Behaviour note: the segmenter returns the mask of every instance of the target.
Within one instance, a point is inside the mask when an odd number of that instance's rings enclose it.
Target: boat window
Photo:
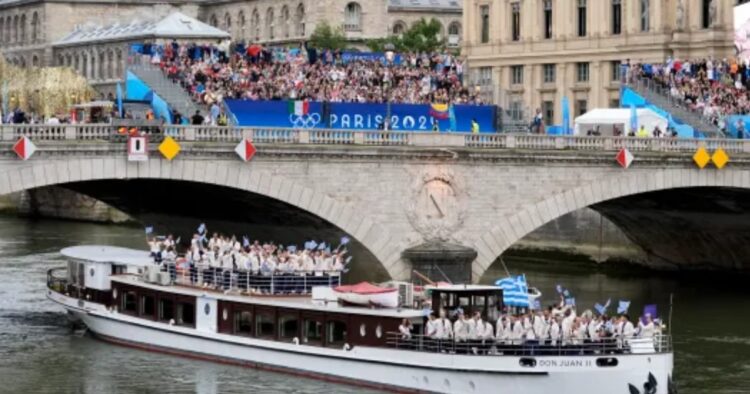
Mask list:
[[[308,344],[315,344],[319,345],[322,344],[323,334],[323,323],[317,320],[306,319],[304,325],[303,343]]]
[[[614,367],[618,365],[618,360],[619,359],[610,357],[611,358],[597,358],[596,363],[598,367]]]
[[[264,313],[260,313],[256,315],[256,336],[261,337],[267,337],[273,338],[275,334],[275,326],[273,317],[272,313],[266,312]]]
[[[380,324],[378,324],[376,328],[375,333],[377,338],[381,338],[382,336],[382,325]]]
[[[366,327],[365,323],[362,323],[360,326],[359,330],[361,338],[366,336]]]
[[[525,367],[534,367],[537,365],[537,361],[533,358],[521,358],[519,361],[520,366]]]
[[[122,312],[136,314],[137,312],[137,302],[136,293],[133,291],[128,291],[124,293],[122,299],[121,308]]]
[[[234,313],[234,333],[238,335],[243,335],[248,336],[252,335],[252,313],[249,311],[240,311]]]
[[[193,326],[195,323],[195,304],[188,302],[179,302],[177,305],[176,324],[180,325],[184,325]]]
[[[173,300],[169,299],[159,299],[159,320],[164,321],[168,321],[174,318],[174,304]]]
[[[326,342],[328,346],[335,347],[343,346],[346,340],[347,330],[346,323],[339,321],[328,321],[327,326],[327,340]]]
[[[153,318],[155,310],[155,303],[153,295],[141,295],[140,314],[146,317]]]
[[[290,340],[298,336],[298,317],[290,315],[286,315],[279,318],[279,339],[284,340]]]

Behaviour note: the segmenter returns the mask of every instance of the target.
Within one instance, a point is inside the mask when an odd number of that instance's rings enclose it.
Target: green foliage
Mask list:
[[[342,28],[340,26],[335,28],[330,25],[326,22],[320,22],[310,37],[309,43],[314,47],[320,49],[340,50],[345,48],[347,44],[347,41]]]
[[[441,26],[439,21],[433,18],[429,20],[422,18],[411,26],[409,29],[399,36],[393,36],[386,38],[368,40],[366,44],[370,50],[377,52],[383,52],[385,49],[385,45],[389,43],[393,45],[396,51],[403,52],[434,52],[444,48],[444,40],[439,37]]]

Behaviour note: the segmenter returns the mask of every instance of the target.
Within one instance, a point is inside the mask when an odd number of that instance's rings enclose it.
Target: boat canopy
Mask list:
[[[80,246],[75,246],[62,249],[60,253],[67,258],[98,263],[107,263],[119,265],[130,265],[139,266],[154,265],[153,259],[148,251],[134,249],[121,247],[97,245],[84,245]]]

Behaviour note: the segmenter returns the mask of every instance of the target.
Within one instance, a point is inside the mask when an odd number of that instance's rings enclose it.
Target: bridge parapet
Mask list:
[[[522,134],[427,133],[423,132],[342,130],[314,129],[229,127],[205,126],[170,126],[162,126],[162,131],[152,135],[160,137],[171,136],[179,141],[200,142],[237,142],[246,138],[260,144],[339,145],[439,147],[461,147],[481,149],[599,151],[618,151],[624,148],[634,152],[692,153],[702,146],[711,151],[721,148],[730,153],[750,153],[750,140],[616,137],[592,136],[557,136]],[[15,141],[23,134],[35,141],[117,141],[117,128],[111,125],[95,124],[75,125],[0,125],[0,141]]]

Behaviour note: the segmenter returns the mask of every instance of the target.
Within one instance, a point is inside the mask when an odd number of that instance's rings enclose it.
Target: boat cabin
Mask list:
[[[471,285],[442,285],[438,286],[426,286],[425,290],[429,292],[432,305],[432,310],[438,317],[440,309],[449,313],[460,309],[466,314],[472,315],[475,312],[480,312],[484,320],[495,321],[500,315],[503,309],[503,293],[501,289],[495,286]]]

